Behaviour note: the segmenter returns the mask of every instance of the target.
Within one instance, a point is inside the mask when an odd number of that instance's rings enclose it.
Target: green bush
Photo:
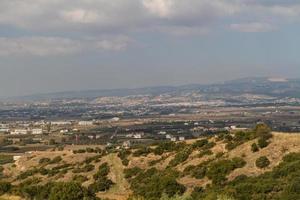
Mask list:
[[[72,180],[75,182],[77,182],[82,183],[87,181],[89,179],[85,176],[81,175],[77,175],[73,176]]]
[[[263,156],[259,157],[256,161],[256,166],[259,168],[265,168],[269,166],[270,165],[270,161],[269,160],[266,156]]]
[[[93,177],[95,181],[95,182],[89,186],[89,190],[93,191],[94,193],[102,191],[105,191],[109,189],[114,183],[110,180],[107,177],[108,174],[110,170],[108,165],[107,163],[103,163],[103,164],[99,166],[98,172],[96,174],[95,173]]]
[[[133,168],[126,169],[124,170],[125,178],[126,178],[128,179],[133,177],[137,175],[143,171],[143,170],[137,167],[135,167]]]
[[[96,199],[95,194],[94,194],[90,192],[86,189],[79,184],[81,183],[74,182],[71,182],[67,183],[55,183],[53,187],[51,188],[48,200],[89,200],[87,199],[92,200]]]
[[[105,177],[103,177],[99,179],[89,186],[89,190],[90,190],[94,193],[107,191],[114,183],[110,180]]]
[[[95,161],[95,162],[99,161],[102,156],[103,155],[95,155],[97,156],[87,157],[84,161],[84,163],[89,164]]]
[[[146,156],[152,152],[150,148],[145,146],[141,147],[134,152],[133,153],[134,158],[135,157]]]
[[[186,147],[186,144],[182,142],[181,143],[177,143],[169,141],[167,142],[162,142],[158,144],[158,145],[153,151],[155,155],[161,155],[166,152],[170,152],[179,151],[181,149]]]
[[[192,146],[194,149],[197,148],[201,148],[208,144],[210,142],[206,139],[200,139],[202,140],[198,140],[192,144]]]
[[[193,177],[197,179],[201,179],[205,177],[207,171],[207,167],[203,166],[200,166],[196,167],[196,168],[192,170],[192,175],[191,173],[192,177]]]
[[[192,152],[192,148],[188,147],[185,148],[176,154],[173,160],[170,161],[169,166],[173,166],[172,167],[176,166],[181,163],[187,160],[189,156]]]
[[[211,155],[214,153],[210,150],[203,150],[199,153],[198,157],[200,158],[206,155]]]
[[[49,158],[42,158],[39,160],[39,164],[47,164],[52,160]]]
[[[226,177],[227,175],[235,169],[237,168],[241,168],[247,163],[241,158],[234,158],[231,160],[220,160],[216,162],[214,162],[210,164],[206,173],[207,177],[212,180],[213,184],[220,185],[218,184],[222,184],[227,180]]]
[[[60,162],[61,160],[62,162],[62,157],[61,156],[57,156],[53,158],[49,163],[50,164],[55,164]]]
[[[9,192],[10,191],[12,187],[10,183],[8,182],[0,182],[0,195],[2,195]]]
[[[175,171],[170,169],[163,171],[159,171],[155,168],[151,168],[144,172],[140,173],[132,179],[130,180],[131,188],[134,193],[135,196],[139,196],[143,197],[148,200],[156,200],[162,197],[163,194],[165,194],[169,197],[172,197],[176,195],[176,194],[181,195],[185,192],[186,188],[182,185],[177,182],[176,177],[177,179],[179,174]]]
[[[213,184],[205,189],[194,190],[191,195],[195,200],[202,199],[206,200],[209,199],[218,199],[218,196],[225,194],[225,195],[237,200],[241,199],[244,200],[266,200],[270,199],[279,200],[296,200],[300,199],[300,153],[290,153],[284,157],[282,162],[271,171],[265,173],[256,177],[243,175],[236,177],[233,181],[227,182],[223,182],[223,186]]]
[[[77,168],[73,169],[73,171],[71,172],[76,173],[84,173],[89,172],[95,169],[95,166],[90,164],[89,164],[85,165],[85,166],[81,168]]]
[[[260,148],[264,148],[268,146],[269,144],[267,140],[263,138],[259,138],[258,141],[258,145]]]
[[[14,162],[13,157],[12,155],[0,155],[0,165],[3,165],[9,163],[13,163]]]
[[[260,150],[259,149],[256,143],[253,143],[251,146],[251,150],[252,152],[256,152]]]

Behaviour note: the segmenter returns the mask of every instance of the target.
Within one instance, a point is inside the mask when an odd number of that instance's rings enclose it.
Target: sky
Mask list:
[[[75,90],[120,88],[135,88],[147,86],[170,85],[181,85],[195,83],[211,83],[245,77],[262,76],[300,78],[300,0],[294,0],[112,0],[0,0],[0,97],[19,96],[30,94]]]

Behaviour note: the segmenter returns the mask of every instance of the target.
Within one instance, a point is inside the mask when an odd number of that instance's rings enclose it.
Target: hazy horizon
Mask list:
[[[66,0],[43,1],[27,0],[22,1],[14,0],[2,0],[0,6],[0,97],[20,96],[43,93],[100,89],[135,88],[158,86],[172,86],[192,84],[206,84],[247,77],[278,77],[297,78],[300,74],[299,39],[300,27],[300,2],[295,0],[278,1],[256,0],[141,0],[116,0],[112,1],[104,0],[76,0],[71,3]]]

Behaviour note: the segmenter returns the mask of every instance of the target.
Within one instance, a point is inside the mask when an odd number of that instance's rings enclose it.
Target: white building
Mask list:
[[[10,132],[11,135],[23,135],[28,134],[28,130],[26,129],[15,129],[15,130]]]
[[[0,128],[0,132],[3,133],[9,133],[10,129],[8,128]]]
[[[95,123],[92,121],[79,121],[78,124],[80,126],[91,126]]]
[[[69,121],[53,121],[52,120],[51,125],[59,125],[57,126],[62,125],[69,125],[73,124]]]
[[[15,161],[19,160],[22,156],[13,156],[13,160]]]
[[[136,134],[135,135],[134,133],[133,138],[137,139],[141,139],[142,138],[142,134],[138,133]]]
[[[166,135],[166,131],[161,131],[157,134],[163,135]]]
[[[176,137],[172,137],[171,140],[172,142],[176,142],[177,140],[177,138]]]
[[[115,117],[110,120],[111,121],[116,122],[120,120],[120,118],[119,117]]]
[[[173,137],[171,135],[167,134],[166,137],[166,139],[171,139]]]
[[[131,142],[129,141],[124,141],[122,145],[122,147],[126,149],[130,148],[131,144]]]
[[[70,131],[66,129],[63,130],[60,130],[60,133],[68,133]]]
[[[179,141],[184,141],[185,139],[185,137],[181,136],[180,138],[179,136]]]
[[[32,129],[31,133],[32,131],[32,134],[37,135],[43,134],[43,130],[41,129]]]

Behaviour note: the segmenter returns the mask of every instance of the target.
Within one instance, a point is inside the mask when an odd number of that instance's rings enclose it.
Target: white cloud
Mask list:
[[[128,45],[131,41],[128,37],[120,36],[115,38],[111,37],[107,39],[104,38],[100,39],[78,40],[74,40],[65,38],[53,37],[28,37],[14,38],[0,37],[0,56],[20,55],[43,56],[52,56],[63,55],[74,54],[85,51],[97,50],[110,51],[117,51],[124,50]]]
[[[64,19],[64,20],[76,23],[93,23],[97,22],[97,21],[99,17],[97,13],[93,11],[90,11],[82,9],[74,9],[76,10],[66,11],[62,11],[62,16]]]
[[[103,39],[103,35],[129,35],[136,32],[159,32],[178,36],[195,35],[199,35],[207,33],[217,26],[222,27],[227,26],[228,21],[232,21],[230,28],[237,31],[246,32],[264,32],[276,30],[273,27],[278,27],[288,21],[295,21],[299,20],[300,12],[300,3],[283,3],[286,1],[275,0],[271,2],[267,0],[37,0],[0,0],[0,28],[4,25],[25,31],[35,36],[56,34],[60,35],[64,38],[68,38],[74,35],[80,39],[76,40],[57,38],[22,38],[18,39],[4,38],[1,39],[2,47],[5,45],[12,49],[16,46],[21,45],[22,49],[12,51],[17,52],[28,52],[35,55],[40,54],[50,54],[50,52],[64,52],[68,54],[78,51],[86,41],[81,38],[92,37],[101,38],[101,41],[95,42],[101,49],[112,50],[118,50],[125,49],[129,43],[124,39]],[[44,49],[40,51],[35,50],[47,45],[53,49],[48,51]],[[32,47],[28,47],[27,43],[30,43]],[[0,54],[4,54],[3,48]]]
[[[144,7],[152,13],[152,14],[157,15],[161,17],[167,17],[171,12],[172,0],[144,0],[143,3]]]
[[[79,30],[85,33],[96,30],[100,34],[110,32],[111,30],[120,31],[124,31],[155,27],[158,25],[166,27],[175,25],[179,27],[194,26],[201,28],[200,26],[206,26],[216,19],[232,15],[239,11],[240,5],[236,0],[166,0],[72,0],[72,4],[67,0],[22,0],[2,0],[0,3],[0,24],[6,24],[32,31],[55,31],[70,32],[75,30]]]
[[[254,22],[250,23],[236,24],[232,24],[231,23],[230,28],[236,31],[243,32],[265,32],[274,31],[275,29],[275,27],[270,24],[266,23]]]

